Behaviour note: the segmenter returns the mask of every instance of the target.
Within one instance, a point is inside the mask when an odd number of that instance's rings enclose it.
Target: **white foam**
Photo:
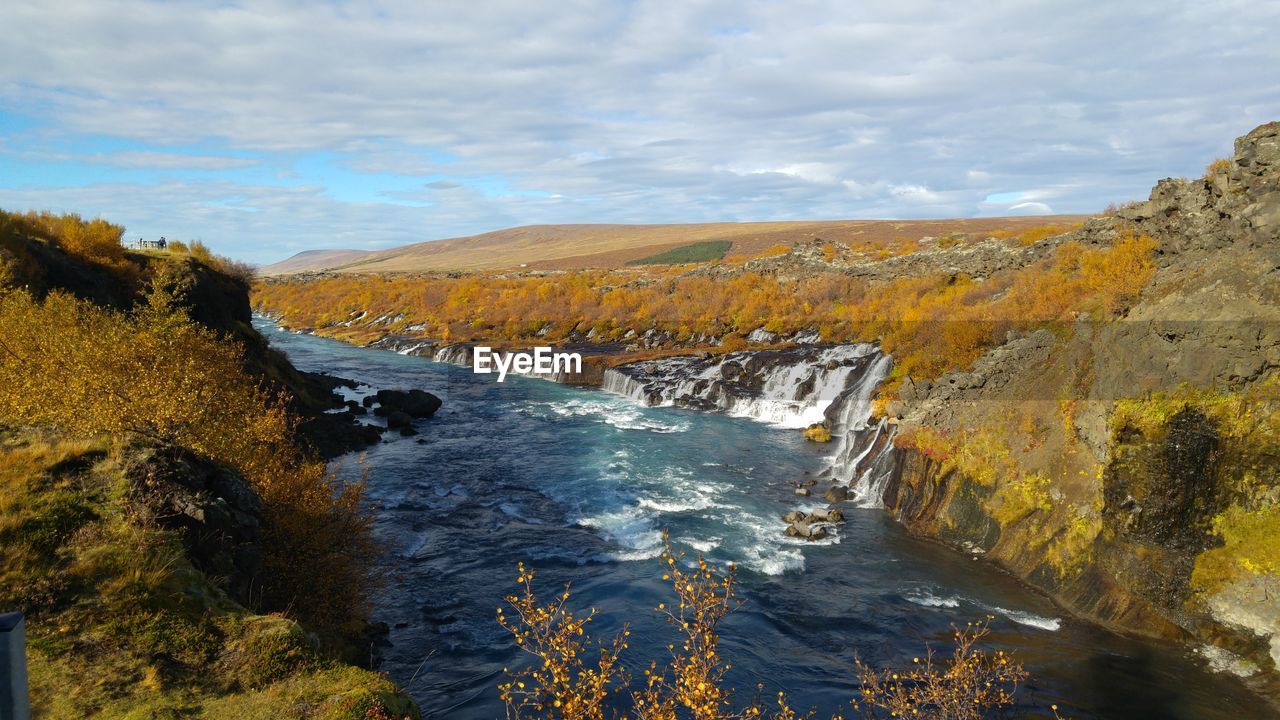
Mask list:
[[[914,604],[926,607],[936,607],[955,608],[960,605],[960,598],[954,596],[940,597],[928,591],[918,590],[903,595],[904,599]]]
[[[498,507],[504,514],[530,524],[544,524],[544,521],[538,518],[527,515],[521,512],[518,507],[510,503],[501,503]]]
[[[622,430],[641,430],[664,434],[671,433],[687,432],[691,426],[688,422],[663,422],[646,416],[641,408],[629,403],[582,399],[572,399],[563,401],[531,403],[524,410],[537,414],[564,417],[588,417]]]
[[[1213,645],[1205,645],[1197,648],[1196,652],[1208,662],[1210,669],[1216,672],[1230,674],[1244,678],[1250,677],[1260,671],[1257,665],[1226,650]]]
[[[714,537],[704,540],[687,537],[679,537],[676,541],[692,548],[701,553],[708,553],[720,547],[721,542],[721,538]]]
[[[688,512],[726,506],[717,503],[706,497],[694,497],[684,501],[668,499],[644,497],[637,502],[640,507],[660,513],[675,513]]]
[[[1060,629],[1061,623],[1061,619],[1043,617],[1025,611],[1011,610],[995,606],[992,609],[1019,624],[1049,631],[1056,631]]]
[[[630,550],[639,550],[648,551],[661,546],[661,532],[655,529],[648,514],[643,512],[636,506],[629,506],[617,510],[604,512],[591,516],[580,518],[578,523],[596,529],[606,539],[614,542]]]

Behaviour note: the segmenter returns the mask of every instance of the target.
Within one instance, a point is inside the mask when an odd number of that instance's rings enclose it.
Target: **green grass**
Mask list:
[[[732,246],[732,241],[707,241],[684,246],[643,258],[627,262],[628,265],[685,264],[703,262],[722,259]]]

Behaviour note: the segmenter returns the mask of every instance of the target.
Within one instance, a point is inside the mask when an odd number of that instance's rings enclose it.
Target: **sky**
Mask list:
[[[1233,139],[1280,115],[1280,3],[1249,1],[817,0],[577,0],[148,2],[112,0],[4,0],[0,10],[0,209],[45,209],[103,217],[126,226],[128,237],[200,239],[221,254],[265,264],[307,249],[385,247],[527,224],[685,222],[948,217],[1097,212],[1109,203],[1144,198],[1159,177],[1199,175],[1213,158],[1230,154]]]

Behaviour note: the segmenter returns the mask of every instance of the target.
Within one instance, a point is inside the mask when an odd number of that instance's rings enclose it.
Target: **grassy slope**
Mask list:
[[[697,243],[680,247],[628,262],[629,265],[678,264],[696,263],[722,259],[732,245],[731,241],[720,240]]]
[[[265,276],[332,269],[342,272],[415,272],[435,270],[473,270],[512,268],[526,265],[534,269],[575,269],[587,267],[619,268],[628,262],[693,243],[721,240],[731,241],[730,256],[747,257],[779,244],[789,245],[816,237],[855,245],[888,243],[899,237],[914,240],[924,236],[939,236],[954,232],[987,233],[1003,230],[1013,232],[1048,223],[1073,223],[1083,218],[1075,216],[892,221],[814,221],[664,225],[552,225],[516,227],[473,236],[418,243],[366,255],[352,262],[339,255],[336,262],[323,253],[314,261],[303,255],[261,269]]]
[[[146,459],[147,448],[115,440],[71,441],[46,433],[9,430],[0,435],[0,583],[0,606],[26,610],[32,705],[49,718],[119,717],[132,718],[334,718],[400,717],[415,714],[411,703],[385,677],[323,658],[301,626],[280,616],[257,616],[231,600],[187,559],[181,542],[173,533],[139,523],[130,508],[131,470]],[[387,714],[366,715],[374,707],[386,708]]]

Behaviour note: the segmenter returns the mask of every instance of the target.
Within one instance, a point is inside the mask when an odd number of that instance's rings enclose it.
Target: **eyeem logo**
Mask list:
[[[582,356],[578,353],[554,352],[551,347],[535,347],[532,352],[495,352],[492,348],[485,346],[475,346],[472,353],[474,374],[498,373],[497,382],[503,382],[509,371],[521,375],[549,375],[557,373],[581,373],[582,365]]]

